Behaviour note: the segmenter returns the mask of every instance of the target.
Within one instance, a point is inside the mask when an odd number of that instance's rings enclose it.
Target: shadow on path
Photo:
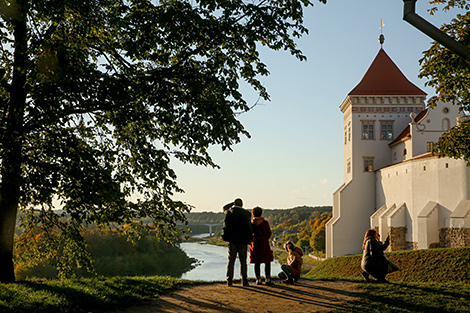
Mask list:
[[[356,287],[357,283],[338,281],[316,281],[302,280],[294,285],[285,285],[278,283],[271,287],[252,284],[246,288],[236,284],[231,288],[221,283],[193,286],[184,286],[160,297],[145,306],[133,307],[114,312],[118,313],[162,313],[185,312],[189,313],[198,312],[224,312],[228,313],[239,312],[255,312],[284,313],[307,312],[332,309],[345,309],[347,301],[353,300],[358,294]]]

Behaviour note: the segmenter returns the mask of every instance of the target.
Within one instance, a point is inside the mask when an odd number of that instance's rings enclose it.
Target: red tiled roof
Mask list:
[[[376,57],[360,82],[348,95],[426,95],[426,93],[409,81],[395,64],[385,52],[382,48],[380,50]]]
[[[389,142],[389,146],[395,145],[394,144],[404,140],[406,138],[411,137],[410,126],[411,125],[408,125],[397,138],[390,143]]]
[[[395,145],[394,144],[404,140],[406,138],[411,137],[410,125],[408,125],[397,138],[390,143],[389,142],[389,146]],[[414,119],[416,123],[418,123],[425,117],[427,112],[428,112],[428,109],[424,109],[426,110],[422,110]]]
[[[425,117],[428,111],[428,109],[424,109],[426,110],[422,110],[415,118],[415,122],[418,123]]]

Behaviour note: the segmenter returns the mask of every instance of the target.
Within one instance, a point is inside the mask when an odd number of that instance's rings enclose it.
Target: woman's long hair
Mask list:
[[[363,243],[362,248],[364,251],[366,240],[366,239],[370,237],[371,238],[375,238],[376,233],[377,233],[375,229],[371,229],[367,230],[365,234]]]
[[[294,246],[293,242],[289,241],[285,243],[284,246],[284,247],[287,252],[290,252],[294,251],[295,245]]]

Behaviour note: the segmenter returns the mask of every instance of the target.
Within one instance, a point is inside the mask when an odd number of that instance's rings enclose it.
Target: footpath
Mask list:
[[[182,286],[142,305],[112,312],[114,313],[187,313],[202,312],[213,313],[217,312],[242,313],[260,312],[271,313],[301,313],[333,309],[344,309],[346,302],[354,299],[358,292],[355,286],[359,283],[339,281],[301,280],[293,285],[286,285],[278,282],[273,286],[257,285],[252,281],[248,287],[242,287],[240,283],[234,283],[233,287],[228,287],[223,283],[216,283],[194,286]]]

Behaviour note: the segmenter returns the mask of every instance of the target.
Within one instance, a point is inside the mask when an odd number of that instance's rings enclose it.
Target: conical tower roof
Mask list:
[[[380,50],[376,57],[360,82],[348,95],[426,95],[426,93],[408,80],[382,48]]]

